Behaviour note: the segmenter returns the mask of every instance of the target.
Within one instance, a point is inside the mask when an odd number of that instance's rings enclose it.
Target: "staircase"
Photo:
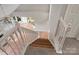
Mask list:
[[[5,54],[10,55],[23,55],[25,52],[28,45],[35,41],[38,37],[38,33],[34,31],[30,30],[20,27],[18,23],[13,27],[9,29],[9,30],[4,33],[2,31],[3,35],[3,36],[0,37],[0,54],[3,55],[7,55]]]
[[[48,39],[40,38],[39,38],[31,44],[30,45],[30,46],[43,48],[50,48],[54,49],[54,48],[51,43],[50,43]]]
[[[50,43],[48,39],[42,38],[38,38],[38,39],[29,45],[26,50],[25,55],[56,55],[56,52],[54,48],[51,43]]]

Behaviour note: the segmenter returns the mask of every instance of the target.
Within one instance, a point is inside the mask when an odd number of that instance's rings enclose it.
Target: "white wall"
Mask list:
[[[1,4],[2,9],[5,15],[6,16],[10,15],[15,9],[16,11],[16,8],[20,5],[18,4]]]
[[[1,7],[2,7],[0,4],[0,19],[2,16],[3,18],[5,14],[4,13]]]
[[[68,6],[65,16],[65,20],[67,24],[70,23],[72,24],[71,29],[71,30],[68,34],[67,36],[70,37],[75,37],[79,32],[79,5],[73,5],[75,4],[71,5],[68,5]]]
[[[1,4],[0,7],[0,18],[5,17],[9,15],[15,10],[16,10],[16,8],[20,5],[18,4]]]
[[[35,24],[35,27],[37,27],[33,30],[38,31],[40,31],[49,32],[49,28],[48,21],[43,23],[37,24]]]
[[[49,39],[51,39],[52,40],[56,31],[57,26],[58,22],[58,21],[61,16],[64,17],[65,12],[67,7],[67,5],[63,5],[61,4],[59,5],[55,4],[57,5],[52,5],[51,16],[51,17],[49,21],[50,30],[49,35]]]

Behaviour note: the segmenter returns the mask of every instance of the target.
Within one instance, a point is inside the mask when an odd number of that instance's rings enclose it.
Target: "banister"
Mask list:
[[[53,39],[55,49],[57,53],[63,53],[62,50],[64,42],[66,38],[67,33],[69,32],[71,28],[71,24],[66,24],[66,23],[62,17],[58,20],[58,23],[57,27],[56,32]]]
[[[34,31],[20,27],[21,26],[17,23],[15,26],[5,33],[3,37],[0,38],[0,49],[1,47],[0,51],[1,50],[6,54],[10,54],[8,55],[12,54],[16,54],[14,55],[20,54],[24,54],[26,50],[27,46],[30,46],[28,45],[35,41],[38,37],[38,33]],[[9,50],[4,50],[7,49],[8,49],[9,46],[11,48],[10,52]],[[16,39],[14,36],[15,33]],[[4,43],[5,44],[5,46],[3,47]],[[5,43],[7,42],[7,43],[6,45]],[[9,39],[9,37],[10,37],[10,38]],[[8,53],[8,51],[9,51],[9,52]],[[7,47],[6,46],[7,45]],[[6,48],[5,48],[5,47],[6,47]]]

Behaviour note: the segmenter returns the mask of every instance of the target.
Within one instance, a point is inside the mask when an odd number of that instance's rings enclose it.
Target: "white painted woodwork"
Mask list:
[[[66,22],[62,19],[64,18],[60,18],[58,21],[58,22],[55,34],[53,38],[54,39],[49,39],[54,46],[54,47],[56,51],[56,53],[63,53],[62,49],[66,38],[67,33],[70,31],[70,25],[65,23]],[[49,36],[49,38],[50,38],[50,37]],[[52,43],[52,41],[53,41],[53,42]]]
[[[4,36],[0,38],[0,54],[6,54],[13,55],[11,54],[16,55],[24,54],[27,48],[27,46],[30,46],[28,45],[35,41],[38,37],[38,33],[31,30],[29,30],[25,28],[20,27],[19,24],[16,24],[15,27],[9,28],[9,31],[6,32],[6,34],[4,34]]]
[[[62,51],[59,51],[62,49],[59,50],[61,42],[60,44],[58,40],[59,40],[59,37],[56,36],[55,38],[56,31],[58,27],[57,28],[58,24],[58,22],[62,16],[63,20],[64,19],[65,11],[67,10],[65,10],[67,7],[67,5],[63,5],[61,4],[59,5],[52,5],[51,10],[51,16],[49,20],[49,29],[50,27],[49,35],[49,39],[52,44],[52,46],[53,44],[55,48],[57,53],[62,53]],[[60,34],[62,33],[58,34],[58,36],[62,35]],[[65,29],[63,32],[64,35],[65,31]],[[63,25],[65,24],[60,25],[64,27]],[[62,27],[62,29],[61,32],[63,29]],[[63,40],[64,40],[64,39],[63,38]],[[62,45],[63,45],[63,44],[62,43]]]
[[[64,11],[63,8],[64,6],[66,9],[66,5],[61,5],[63,4],[59,5],[52,5],[51,10],[51,16],[49,22],[49,26],[50,30],[49,35],[49,39],[51,39],[52,40],[55,34],[58,22],[58,20],[59,20],[62,15],[63,17],[62,13],[63,15],[65,13],[65,9]]]
[[[0,11],[1,15],[0,13],[0,18],[8,15],[13,16],[23,16],[28,17],[30,16],[34,18],[35,22],[35,24],[36,28],[33,30],[38,31],[44,31],[49,32],[49,39],[52,44],[52,46],[53,44],[55,48],[57,53],[62,53],[62,49],[66,35],[68,37],[77,37],[79,40],[79,19],[78,21],[79,17],[79,5],[67,5],[59,4],[59,5],[57,4],[51,5],[51,9],[50,7],[49,9],[50,5],[41,5],[43,4],[39,5],[41,4],[35,5],[30,4],[32,5],[19,5],[21,6],[17,5],[7,5],[9,4],[5,5],[3,4],[1,5],[0,6]],[[25,43],[27,47],[32,41],[33,43],[34,39],[38,37],[37,34],[39,34],[35,32],[21,27],[21,29],[20,27],[18,34],[19,32],[20,37],[17,35],[16,35],[19,41],[19,45],[20,44],[24,43],[25,46]],[[71,26],[71,31],[68,33],[66,32],[69,27],[68,26],[69,23],[73,24]],[[27,38],[26,43],[24,40]],[[24,34],[24,36],[20,36],[22,35]],[[62,38],[62,40],[60,39],[58,38]],[[16,51],[14,53],[16,54],[18,53],[15,53]],[[14,32],[16,33],[15,30]],[[62,20],[61,18],[62,16]],[[35,33],[35,37],[34,35]],[[57,30],[58,29],[60,30]],[[20,39],[22,40],[19,40]]]

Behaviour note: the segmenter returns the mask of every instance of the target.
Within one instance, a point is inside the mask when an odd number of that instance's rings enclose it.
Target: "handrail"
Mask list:
[[[24,54],[28,45],[35,41],[38,37],[38,33],[31,30],[20,27],[20,25],[18,23],[15,25],[16,26],[11,29],[10,28],[10,32],[9,30],[1,39],[0,37],[0,51],[3,51],[1,52],[0,53],[0,54],[4,54],[2,53],[6,54],[10,54],[8,55],[14,54],[15,55]]]
[[[71,27],[70,25],[72,24],[65,24],[67,23],[63,20],[62,16],[58,21],[58,23],[57,27],[56,32],[53,39],[55,49],[57,53],[63,53],[62,50],[64,42],[66,38],[66,34],[70,31]]]

